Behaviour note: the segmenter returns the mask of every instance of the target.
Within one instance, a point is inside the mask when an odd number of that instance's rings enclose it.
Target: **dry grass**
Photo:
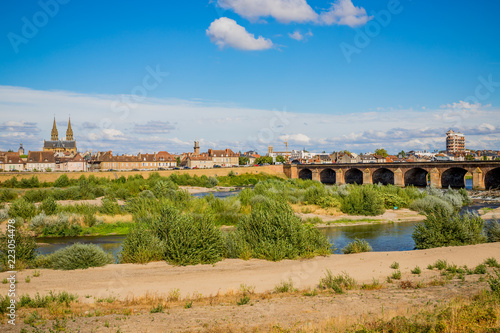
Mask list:
[[[133,222],[133,218],[131,214],[120,215],[116,215],[112,216],[106,215],[96,214],[97,217],[103,221],[103,223],[112,224],[110,223],[125,222]]]
[[[311,214],[327,216],[336,216],[345,215],[337,208],[333,207],[325,208],[321,208],[321,207],[317,205],[303,204],[291,204],[291,206],[294,212],[302,214]]]
[[[71,179],[77,179],[82,175],[88,176],[93,175],[98,178],[102,177],[110,179],[118,178],[122,176],[126,177],[141,174],[144,178],[148,178],[151,173],[156,172],[163,176],[168,176],[174,173],[178,173],[202,176],[202,175],[211,176],[226,176],[232,171],[239,174],[246,174],[244,173],[257,174],[263,172],[270,175],[274,175],[286,178],[283,172],[283,166],[278,165],[276,166],[248,167],[242,168],[229,168],[207,169],[176,170],[160,171],[145,171],[101,172],[52,172],[48,173],[44,172],[30,172],[8,173],[6,172],[0,173],[0,180],[2,182],[15,176],[19,180],[25,178],[30,178],[33,176],[37,176],[40,182],[53,182],[63,174],[65,174]]]

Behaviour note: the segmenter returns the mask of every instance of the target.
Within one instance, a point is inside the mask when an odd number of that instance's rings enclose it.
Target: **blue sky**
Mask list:
[[[496,1],[467,1],[287,0],[102,1],[43,0],[22,2],[1,2],[0,10],[0,150],[15,148],[21,140],[29,150],[40,149],[44,138],[48,140],[54,112],[60,125],[60,135],[70,113],[80,149],[111,149],[118,152],[157,151],[161,149],[175,152],[190,151],[193,139],[201,139],[203,149],[228,147],[237,150],[257,149],[263,152],[269,143],[279,148],[286,138],[292,147],[331,151],[341,149],[365,152],[383,147],[395,152],[401,149],[444,149],[444,131],[450,128],[466,132],[468,148],[500,149],[500,22],[497,18],[500,3]],[[149,80],[152,71],[161,72],[160,81]],[[35,24],[36,32],[26,30],[26,23]]]

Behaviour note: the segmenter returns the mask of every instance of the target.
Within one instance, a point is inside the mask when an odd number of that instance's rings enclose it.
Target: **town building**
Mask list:
[[[446,149],[447,153],[451,153],[464,152],[465,150],[465,137],[462,133],[456,132],[450,129],[446,134]]]
[[[44,140],[43,151],[55,153],[64,152],[69,152],[76,156],[77,150],[76,142],[74,139],[73,133],[71,125],[71,120],[69,119],[65,140],[59,140],[58,132],[55,118],[54,116],[53,127],[51,133],[51,140],[48,141]]]
[[[212,159],[213,163],[213,165],[226,166],[230,166],[239,165],[239,156],[230,149],[221,150],[217,150],[209,149],[208,152],[208,156]]]
[[[84,157],[78,152],[75,156],[66,156],[56,155],[56,171],[75,172],[84,172],[88,171],[88,164]],[[69,153],[64,153],[67,154]]]
[[[7,171],[23,171],[25,168],[25,164],[21,157],[20,157],[19,153],[13,152],[0,152],[0,170]]]
[[[188,155],[183,161],[183,166],[185,166],[191,169],[200,169],[213,168],[215,164],[214,159],[206,154],[194,155]]]
[[[275,160],[276,162],[276,157],[279,156],[280,156],[284,157],[286,161],[292,160],[291,159],[291,152],[288,151],[288,145],[286,141],[285,140],[286,150],[284,151],[274,151],[274,150],[273,146],[268,146],[268,151],[267,156],[272,157],[274,162]]]
[[[26,164],[24,169],[31,171],[52,171],[56,170],[56,161],[54,153],[50,151],[29,151]]]

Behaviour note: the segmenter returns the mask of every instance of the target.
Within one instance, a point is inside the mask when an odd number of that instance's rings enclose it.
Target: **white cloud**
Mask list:
[[[311,142],[311,138],[306,135],[302,134],[298,133],[300,134],[286,135],[284,135],[280,136],[281,141],[286,140],[291,143],[308,144]]]
[[[331,6],[330,10],[321,13],[319,19],[320,23],[328,25],[346,25],[351,27],[355,27],[363,25],[373,18],[372,16],[368,16],[365,9],[361,7],[355,7],[351,0],[336,0]]]
[[[298,41],[303,41],[307,40],[307,37],[312,37],[313,35],[314,34],[310,31],[304,34],[303,34],[298,30],[296,30],[292,33],[288,33],[289,37]]]
[[[299,32],[301,31],[296,30],[295,32],[291,33],[289,33],[289,37],[298,41],[300,41],[304,39],[304,36]]]
[[[318,24],[333,25],[346,25],[352,27],[357,27],[365,24],[373,18],[367,15],[366,10],[362,7],[356,7],[351,0],[336,0],[332,4],[330,9],[319,14],[313,10],[306,0],[217,0],[218,5],[225,10],[230,9],[241,16],[252,21],[256,21],[261,18],[272,17],[278,21],[284,23],[292,23],[290,22],[305,23],[310,22]],[[300,37],[297,33],[295,37]]]
[[[212,42],[219,46],[220,48],[231,47],[242,50],[247,50],[252,51],[269,49],[273,47],[272,41],[261,36],[256,39],[254,35],[247,32],[245,28],[237,24],[237,22],[231,19],[224,17],[215,20],[206,31]]]
[[[377,112],[342,113],[337,109],[328,114],[274,111],[263,109],[252,109],[221,103],[172,99],[146,98],[126,113],[116,112],[112,105],[121,99],[121,95],[97,95],[58,91],[43,91],[17,87],[0,86],[0,150],[17,149],[22,141],[26,150],[41,150],[44,139],[50,138],[54,112],[57,120],[66,119],[68,110],[72,111],[72,126],[79,150],[112,150],[117,153],[150,152],[164,150],[174,153],[191,151],[194,140],[199,138],[203,152],[210,148],[219,149],[230,148],[235,151],[255,149],[264,154],[268,145],[274,145],[276,150],[284,148],[284,139],[288,140],[290,149],[300,149],[304,147],[316,151],[329,151],[347,149],[357,152],[365,152],[384,147],[390,152],[414,149],[445,149],[445,132],[451,128],[466,134],[466,147],[472,149],[498,149],[500,145],[500,112],[498,108],[480,105],[470,105],[470,109],[475,109],[476,113],[457,127],[444,116],[450,109],[430,108],[424,111],[417,109],[388,108]],[[176,129],[171,132],[152,126],[152,121],[164,128],[174,124]],[[135,123],[149,128],[139,127],[139,131],[135,131]]]
[[[231,9],[241,16],[254,21],[262,17],[272,17],[279,21],[284,23],[297,22],[303,23],[317,20],[318,14],[308,5],[306,0],[218,0],[218,5],[224,9]]]

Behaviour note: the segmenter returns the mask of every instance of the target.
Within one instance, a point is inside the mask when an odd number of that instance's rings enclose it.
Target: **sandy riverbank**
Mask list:
[[[186,186],[179,186],[179,189],[184,190],[185,190],[190,194],[194,194],[212,192],[228,192],[237,190],[237,188],[235,187],[226,187],[218,186],[211,188],[202,187]]]
[[[312,213],[296,213],[304,220],[317,217],[323,221],[323,223],[314,224],[319,228],[335,226],[351,226],[378,223],[416,222],[423,221],[425,216],[409,209],[399,209],[397,210],[386,210],[383,214],[375,216],[353,215],[341,214],[336,216]]]
[[[424,268],[441,258],[451,263],[473,267],[483,262],[486,258],[494,257],[500,262],[500,242],[478,245],[398,252],[376,252],[347,255],[333,255],[305,260],[287,260],[276,262],[252,259],[247,261],[236,259],[227,259],[213,265],[202,265],[182,267],[175,267],[162,262],[150,263],[146,265],[132,264],[109,265],[105,267],[71,271],[59,271],[42,269],[40,277],[32,278],[31,283],[24,283],[26,276],[33,276],[33,270],[26,270],[18,273],[18,294],[34,295],[38,292],[44,294],[50,291],[66,291],[83,295],[91,295],[99,298],[111,296],[123,299],[129,296],[140,296],[149,293],[167,294],[174,289],[179,289],[182,296],[200,293],[206,296],[238,289],[242,283],[254,287],[256,292],[271,290],[282,281],[292,279],[296,288],[315,287],[328,268],[335,274],[346,272],[360,282],[371,282],[373,278],[383,280],[392,273],[391,262],[398,261],[404,277],[413,275],[409,271],[416,266],[422,267],[422,279],[432,273]],[[6,294],[8,285],[0,285],[0,294]],[[9,276],[7,272],[0,273],[0,280]]]

